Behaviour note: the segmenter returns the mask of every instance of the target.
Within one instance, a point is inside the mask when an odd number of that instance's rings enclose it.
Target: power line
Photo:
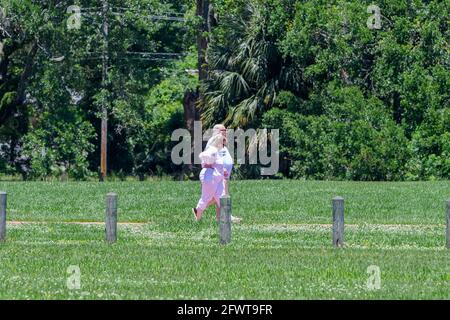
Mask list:
[[[144,18],[148,18],[152,20],[161,20],[172,21],[184,22],[188,21],[184,18],[182,18],[174,16],[170,16],[154,15],[137,14],[133,13],[135,15],[139,15],[139,16]],[[126,13],[112,12],[113,15],[118,16],[126,16]]]
[[[161,57],[156,57],[158,56],[152,57],[132,56],[118,56],[114,57],[110,57],[111,60],[132,60],[153,61],[170,61],[177,60],[183,56],[171,57],[173,58]],[[78,60],[99,60],[103,58],[100,56],[93,56],[89,57],[83,57]]]
[[[142,12],[147,10],[136,9],[132,8],[118,7],[111,7],[113,8],[124,11],[127,11]],[[184,13],[171,11],[166,11],[166,13],[169,13],[171,15],[175,15],[184,16]],[[149,9],[148,11],[150,11]]]
[[[150,58],[132,57],[126,57],[128,58],[116,59],[119,60],[123,60],[128,59],[132,60],[149,61],[173,61],[174,59],[155,58]],[[84,57],[79,60],[99,60],[102,58],[100,57]],[[115,61],[117,60],[115,59],[110,59]]]
[[[146,56],[154,56],[173,57],[184,57],[188,55],[189,54],[184,52],[180,53],[160,52],[132,52],[127,51],[123,52],[116,52],[116,54],[121,55],[140,55],[145,57]],[[97,54],[101,54],[101,52],[95,52],[90,51],[92,52],[87,52],[85,53],[90,54],[94,55]]]
[[[126,54],[138,54],[146,56],[149,55],[153,55],[170,56],[187,56],[187,53],[177,53],[159,52],[131,52],[127,51]]]
[[[102,60],[102,88],[108,91],[108,75],[109,61],[113,60],[116,63],[121,60],[162,61],[168,61],[185,56],[185,53],[151,52],[115,52],[110,56],[109,33],[110,24],[109,15],[121,17],[125,17],[129,15],[136,17],[146,18],[155,21],[185,22],[187,21],[182,13],[167,12],[161,13],[144,13],[140,10],[132,8],[118,7],[114,7],[110,5],[108,0],[102,0],[102,7],[97,7],[77,8],[77,12],[72,12],[78,15],[78,19],[83,15],[92,21],[96,15],[101,18],[102,42],[103,40],[102,52],[95,52],[89,53],[85,60]],[[108,114],[106,96],[102,98],[101,138],[100,180],[103,181],[107,174],[107,146]]]
[[[110,7],[108,11],[112,14],[116,16],[126,16],[128,11],[129,14],[146,18],[150,18],[152,20],[161,20],[172,21],[185,22],[188,20],[180,16],[184,16],[184,13],[175,12],[171,11],[167,11],[162,14],[150,14],[142,13],[147,10],[143,10],[121,7]],[[85,8],[81,7],[80,8],[81,13],[87,15],[97,15],[101,16],[101,8],[97,7],[89,7]],[[118,11],[113,11],[114,8]]]

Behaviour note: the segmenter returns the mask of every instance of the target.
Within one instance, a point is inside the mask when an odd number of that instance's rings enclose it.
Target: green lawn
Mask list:
[[[355,182],[268,181],[232,181],[230,187],[234,214],[243,218],[241,225],[233,225],[232,243],[225,247],[218,244],[218,228],[211,208],[200,223],[194,223],[190,210],[197,202],[200,188],[198,182],[140,182],[76,183],[0,182],[0,190],[8,192],[8,222],[7,241],[0,245],[0,299],[32,298],[55,299],[296,299],[422,299],[450,299],[450,250],[445,248],[445,220],[444,201],[450,197],[450,182],[371,183]],[[103,224],[83,224],[67,222],[101,222],[104,218],[105,194],[112,191],[119,194],[119,222],[133,222],[119,225],[119,241],[114,245],[105,245]],[[337,195],[345,197],[346,248],[336,249],[331,246],[331,198]],[[67,268],[72,265],[79,266],[81,273],[81,290],[67,289]],[[381,289],[369,291],[367,267],[377,265],[381,272]]]

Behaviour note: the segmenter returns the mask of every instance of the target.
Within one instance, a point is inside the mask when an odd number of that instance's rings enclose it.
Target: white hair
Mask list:
[[[220,133],[218,134],[214,134],[208,142],[208,145],[211,146],[215,147],[219,149],[223,146],[224,142],[224,138]]]
[[[226,129],[224,125],[222,124],[216,124],[213,128],[213,135],[218,134],[219,134],[221,129]]]

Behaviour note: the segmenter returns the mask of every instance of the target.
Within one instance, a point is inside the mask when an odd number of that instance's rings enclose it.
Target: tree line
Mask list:
[[[201,120],[204,128],[220,122],[232,128],[275,128],[280,130],[280,171],[276,177],[304,179],[401,180],[450,179],[450,59],[448,18],[450,10],[449,1],[381,0],[374,5],[371,1],[341,0],[207,0],[163,1],[145,0],[107,1],[108,34],[106,52],[102,25],[106,16],[100,13],[105,0],[64,1],[2,0],[0,39],[0,174],[31,179],[67,178],[84,180],[97,177],[100,167],[100,147],[102,111],[106,108],[108,116],[108,173],[120,177],[174,176],[185,179],[194,178],[198,168],[188,168],[171,163],[171,133],[178,128],[192,129],[194,120]],[[260,178],[260,168],[255,165],[238,165],[234,176],[240,178]]]

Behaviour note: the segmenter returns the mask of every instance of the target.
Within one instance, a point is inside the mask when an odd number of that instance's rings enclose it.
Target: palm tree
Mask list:
[[[203,98],[200,102],[200,109],[202,113],[202,119],[207,126],[222,120],[229,126],[235,126],[245,127],[249,125],[274,104],[277,94],[281,90],[289,90],[295,93],[300,91],[301,74],[290,58],[283,58],[274,40],[267,31],[269,21],[265,5],[252,0],[247,3],[240,17],[232,16],[225,17],[223,24],[227,31],[226,40],[221,43],[212,39],[207,54],[209,71],[208,78],[202,82],[201,87]]]

